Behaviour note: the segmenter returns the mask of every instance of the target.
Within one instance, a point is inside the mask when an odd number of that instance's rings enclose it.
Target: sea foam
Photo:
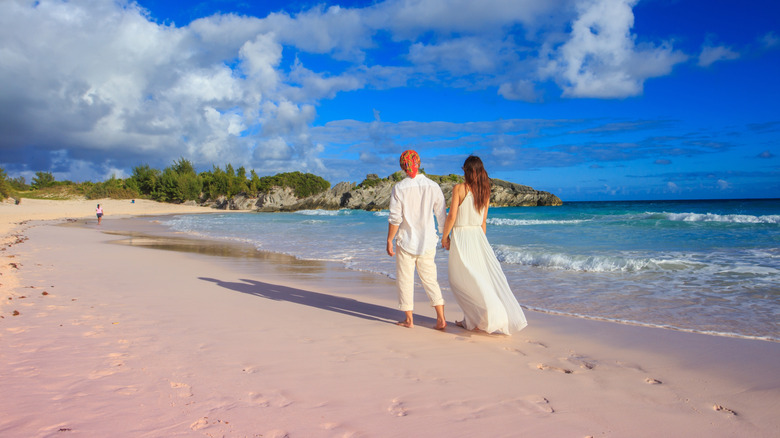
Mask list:
[[[780,215],[763,215],[759,216],[739,214],[729,214],[725,215],[710,213],[659,213],[665,216],[669,220],[673,221],[696,222],[716,222],[733,223],[756,224],[780,224]]]

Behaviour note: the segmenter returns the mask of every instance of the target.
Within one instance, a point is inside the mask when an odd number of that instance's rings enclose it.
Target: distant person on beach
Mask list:
[[[437,316],[435,329],[442,330],[446,327],[444,312],[444,303],[437,277],[437,270],[434,260],[438,240],[437,225],[434,221],[434,215],[438,223],[438,231],[442,231],[446,212],[446,202],[440,186],[418,172],[421,164],[419,155],[414,150],[407,150],[400,156],[400,166],[407,176],[393,186],[389,209],[387,245],[387,255],[396,257],[397,285],[399,300],[399,309],[405,312],[405,319],[397,324],[406,327],[413,328],[414,282],[415,268]],[[396,252],[393,248],[393,239],[396,239]]]
[[[486,223],[490,199],[491,183],[480,158],[472,155],[467,158],[463,166],[465,182],[454,186],[452,196],[450,209],[445,223],[442,241],[442,246],[449,251],[449,280],[452,292],[464,313],[464,321],[456,321],[457,325],[470,330],[481,330],[488,333],[501,333],[509,335],[522,329],[528,325],[523,312],[511,290],[500,265],[486,237]]]
[[[97,204],[96,211],[96,213],[98,221],[98,225],[100,225],[102,221],[103,214],[103,210],[100,204]]]

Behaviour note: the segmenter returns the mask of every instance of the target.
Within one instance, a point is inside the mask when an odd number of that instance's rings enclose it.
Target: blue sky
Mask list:
[[[24,176],[29,183],[37,171],[52,172],[58,180],[92,181],[131,176],[133,167],[144,164],[161,169],[184,156],[202,171],[229,163],[267,175],[296,170],[317,174],[333,182],[362,180],[368,172],[385,176],[397,170],[398,154],[410,147],[420,152],[426,172],[436,174],[459,173],[463,160],[471,153],[481,156],[491,176],[552,192],[566,200],[690,199],[780,197],[780,3],[774,0],[740,2],[717,0],[430,0],[325,2],[303,1],[37,0],[4,0],[0,5],[0,164],[11,177]]]

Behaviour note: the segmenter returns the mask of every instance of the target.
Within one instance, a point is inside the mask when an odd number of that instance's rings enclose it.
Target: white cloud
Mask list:
[[[262,31],[265,23],[257,18],[218,15],[195,21],[183,29],[151,22],[137,4],[100,0],[75,0],[68,2],[43,0],[39,2],[11,1],[0,3],[0,38],[3,54],[0,63],[0,110],[11,128],[0,144],[2,150],[24,146],[38,149],[36,156],[52,155],[36,163],[28,162],[17,165],[44,166],[54,161],[54,151],[67,150],[66,159],[92,155],[89,151],[103,151],[93,162],[93,177],[102,177],[107,169],[127,168],[149,159],[154,166],[163,166],[184,155],[203,167],[231,160],[236,165],[253,165],[262,170],[262,164],[252,160],[258,132],[269,131],[272,139],[281,132],[291,136],[284,144],[295,144],[289,166],[319,147],[310,144],[302,133],[311,125],[315,111],[305,90],[301,101],[291,102],[285,97],[290,87],[280,64],[283,48],[275,34]],[[302,87],[312,86],[313,97],[325,93],[309,79]],[[272,155],[281,156],[276,146]]]
[[[731,60],[737,59],[741,56],[730,48],[725,46],[717,46],[705,45],[702,50],[699,56],[698,65],[703,67],[707,67],[718,61]]]
[[[279,43],[275,41],[273,34],[259,34],[253,40],[245,42],[239,50],[239,56],[241,60],[241,71],[245,73],[250,81],[258,88],[258,91],[274,91],[280,82],[279,72],[277,70],[282,54],[282,47]]]
[[[565,96],[576,97],[618,98],[642,94],[644,81],[649,78],[668,74],[674,65],[685,60],[686,56],[665,43],[657,48],[648,44],[637,45],[631,31],[634,21],[632,8],[638,0],[582,0],[577,5],[578,15],[572,24],[572,30],[567,41],[551,54],[552,58],[544,71],[555,79],[563,89]]]
[[[390,0],[378,4],[367,11],[367,19],[374,27],[392,30],[395,38],[402,39],[415,40],[420,36],[429,32],[434,32],[442,35],[488,33],[496,34],[503,32],[504,27],[520,23],[534,30],[538,24],[547,23],[550,16],[555,16],[572,0],[550,0],[546,1],[530,0]]]
[[[495,72],[500,60],[494,55],[500,52],[499,48],[489,46],[493,43],[477,37],[466,37],[448,40],[438,44],[432,45],[416,43],[411,46],[408,57],[413,63],[419,66],[431,65],[443,70],[449,71],[457,75],[474,73]]]
[[[523,79],[514,81],[502,83],[499,87],[498,94],[508,100],[517,100],[531,102],[538,101],[540,97],[539,96],[535,89],[534,83],[528,80],[521,80]]]
[[[777,47],[780,43],[780,37],[774,32],[769,32],[763,36],[759,39],[761,43],[764,47],[771,48]]]
[[[37,162],[18,157],[13,163],[22,172],[78,159],[80,176],[91,163],[93,176],[100,179],[108,172],[146,163],[159,168],[184,155],[202,168],[228,162],[264,173],[301,168],[324,169],[323,147],[351,147],[368,144],[378,148],[391,148],[407,139],[473,148],[482,135],[498,157],[511,157],[514,145],[489,143],[507,132],[526,136],[529,121],[476,122],[468,124],[407,122],[392,124],[378,121],[369,126],[333,123],[328,126],[350,126],[345,140],[326,129],[312,129],[320,100],[368,87],[383,89],[434,82],[441,86],[496,90],[497,95],[509,100],[540,101],[546,80],[554,80],[568,97],[624,97],[641,93],[644,80],[668,73],[685,56],[666,45],[636,44],[632,33],[634,0],[395,0],[375,3],[363,9],[321,5],[295,14],[279,12],[260,18],[217,13],[181,27],[154,23],[137,3],[111,0],[41,0],[34,3],[22,0],[0,1],[0,119],[4,130],[0,145],[4,158],[23,147],[34,149]],[[372,56],[379,45],[396,56]]]
[[[262,20],[264,28],[274,32],[282,43],[292,45],[310,53],[331,54],[338,59],[360,62],[364,56],[364,50],[373,46],[371,38],[375,30],[368,25],[365,19],[365,12],[359,9],[353,9],[343,8],[337,5],[326,7],[320,5],[293,16],[283,13],[275,13]]]
[[[293,88],[287,88],[285,94],[287,97],[296,101],[313,101],[322,99],[335,97],[338,92],[349,91],[360,89],[365,86],[364,74],[350,72],[340,75],[331,76],[321,73],[317,73],[304,67],[300,63],[296,62],[289,75],[289,82],[301,86]]]
[[[732,187],[730,183],[722,179],[719,179],[717,182],[718,188],[722,190],[726,190],[731,188]]]

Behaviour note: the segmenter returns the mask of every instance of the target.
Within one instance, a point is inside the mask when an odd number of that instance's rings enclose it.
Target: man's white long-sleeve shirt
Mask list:
[[[390,224],[400,226],[395,241],[404,251],[416,255],[420,255],[431,249],[436,248],[438,242],[437,225],[434,221],[434,216],[438,224],[438,231],[442,234],[446,215],[446,202],[441,189],[438,184],[432,181],[422,174],[418,174],[415,178],[406,177],[401,181],[394,185],[389,207],[390,212],[388,220]]]

